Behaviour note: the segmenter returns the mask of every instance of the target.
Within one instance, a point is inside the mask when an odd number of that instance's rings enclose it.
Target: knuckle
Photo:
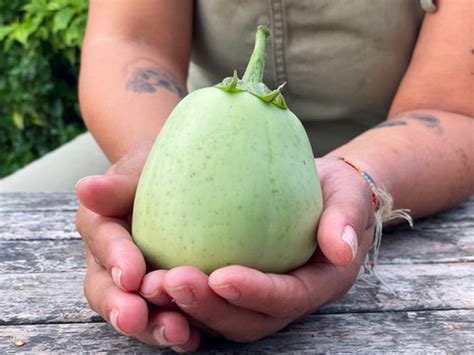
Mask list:
[[[113,238],[110,229],[110,224],[104,220],[100,220],[92,230],[87,239],[89,243],[92,250],[98,252],[105,248],[106,252],[110,248],[110,244],[113,243],[115,238]]]
[[[270,293],[270,300],[279,300],[284,299],[284,306],[277,309],[273,315],[275,318],[282,319],[293,319],[306,313],[310,307],[311,302],[309,290],[302,280],[298,279],[296,289],[294,283],[283,283],[276,285],[274,281]]]
[[[299,292],[299,296],[295,298],[295,302],[292,303],[286,318],[295,318],[300,317],[306,314],[312,310],[312,306],[313,302],[309,288],[307,284],[301,279],[297,278],[299,286],[298,285]]]

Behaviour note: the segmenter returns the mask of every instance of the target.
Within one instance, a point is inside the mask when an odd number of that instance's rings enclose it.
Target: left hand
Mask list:
[[[151,272],[145,276],[141,287],[148,290],[152,288],[166,292],[183,312],[188,315],[192,323],[203,329],[218,333],[231,340],[242,342],[255,341],[276,332],[292,322],[343,296],[351,287],[356,279],[372,241],[374,225],[374,215],[370,190],[366,182],[355,170],[339,161],[325,158],[316,159],[324,200],[324,209],[317,232],[318,249],[309,261],[303,266],[287,274],[268,274],[246,267],[233,265],[216,270],[209,276],[195,268],[187,266],[178,267],[168,271],[160,270]],[[154,299],[147,299],[152,304]]]

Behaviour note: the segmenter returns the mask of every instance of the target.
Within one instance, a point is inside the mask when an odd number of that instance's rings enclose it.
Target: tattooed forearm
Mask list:
[[[400,117],[399,119],[387,120],[372,128],[373,129],[398,126],[405,126],[409,125],[409,120],[415,120],[423,124],[424,126],[435,130],[437,134],[442,134],[443,130],[440,124],[440,120],[436,117],[432,115],[426,114],[417,113],[413,113],[405,117]]]
[[[385,121],[372,128],[372,129],[376,129],[380,128],[398,126],[404,126],[408,124],[404,121],[398,120],[394,120],[392,121]]]
[[[416,113],[418,114],[410,114],[408,118],[418,120],[416,121],[423,123],[424,127],[432,128],[436,130],[437,134],[442,134],[443,132],[441,125],[440,127],[440,122],[438,118],[432,115],[426,114],[420,114]]]
[[[434,128],[439,127],[439,119],[432,115],[424,114],[410,114],[408,118],[411,118],[423,123],[426,127]]]
[[[186,91],[171,73],[162,68],[154,66],[148,66],[146,67],[139,67],[133,69],[126,83],[126,89],[138,93],[152,93],[156,92],[157,88],[162,88],[175,93],[182,99],[186,94]]]

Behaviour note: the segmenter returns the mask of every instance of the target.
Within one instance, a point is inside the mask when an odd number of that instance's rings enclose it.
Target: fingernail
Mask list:
[[[91,178],[101,178],[104,176],[102,175],[90,175],[92,176],[87,176],[80,179],[76,182],[75,189],[77,189],[77,188],[80,184],[86,180],[90,179]]]
[[[169,345],[173,344],[171,343],[166,339],[165,334],[165,326],[163,325],[161,326],[156,326],[153,331],[152,333],[153,337],[158,344],[161,345]]]
[[[178,346],[172,346],[171,349],[176,352],[181,353],[185,353],[188,352],[184,349]]]
[[[224,284],[222,285],[212,285],[213,290],[217,293],[222,297],[233,301],[237,300],[240,296],[239,292],[236,288],[229,284]]]
[[[173,288],[167,288],[166,290],[175,301],[177,303],[182,306],[190,306],[194,301],[194,295],[191,289],[186,285],[185,285]]]
[[[118,325],[118,318],[119,314],[118,310],[115,309],[111,311],[109,317],[110,322],[115,329],[120,332],[123,332]]]
[[[142,282],[142,284],[139,291],[142,296],[149,298],[159,296],[162,292],[160,287],[155,287],[158,285],[148,282]]]
[[[122,271],[121,269],[117,267],[113,267],[111,270],[111,275],[114,282],[118,287],[123,289],[121,281]]]
[[[162,295],[162,293],[160,289],[144,290],[143,289],[138,292],[144,297],[147,298],[155,298]]]
[[[84,181],[90,177],[87,176],[82,178],[81,178],[77,181],[75,185],[75,189],[77,189],[78,186]]]
[[[139,291],[140,295],[148,301],[155,305],[159,306],[168,305],[171,301],[171,297],[166,293],[159,289],[157,289],[149,293],[146,293],[142,291]]]
[[[352,253],[352,260],[350,261],[353,261],[357,253],[358,246],[358,242],[357,235],[355,231],[352,226],[348,225],[347,225],[344,230],[342,234],[341,239],[348,244],[351,249]]]

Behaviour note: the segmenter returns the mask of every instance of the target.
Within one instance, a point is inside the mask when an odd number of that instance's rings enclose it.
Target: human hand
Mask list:
[[[177,351],[193,351],[199,346],[199,332],[190,326],[186,318],[176,307],[168,296],[149,293],[145,295],[157,306],[150,310],[145,300],[138,292],[146,271],[145,259],[133,242],[130,233],[130,218],[138,179],[147,156],[153,143],[148,140],[135,146],[103,176],[92,176],[80,180],[75,188],[81,204],[76,217],[76,226],[84,241],[87,257],[87,270],[84,286],[84,292],[90,307],[122,333],[133,336],[147,344],[166,346],[175,346]],[[148,292],[145,285],[141,292]],[[160,274],[154,273],[155,279]]]
[[[356,278],[370,246],[373,234],[374,216],[370,190],[364,180],[350,167],[338,161],[330,159],[317,159],[317,165],[322,187],[325,208],[321,217],[317,233],[318,249],[306,265],[287,274],[266,274],[253,269],[241,266],[228,266],[215,271],[208,276],[196,268],[185,266],[175,268],[168,271],[161,270],[148,273],[142,283],[141,289],[158,291],[171,297],[179,308],[191,318],[191,322],[199,327],[212,330],[231,340],[242,342],[254,341],[274,333],[294,321],[341,297],[350,289]],[[151,304],[154,300],[144,296]]]

